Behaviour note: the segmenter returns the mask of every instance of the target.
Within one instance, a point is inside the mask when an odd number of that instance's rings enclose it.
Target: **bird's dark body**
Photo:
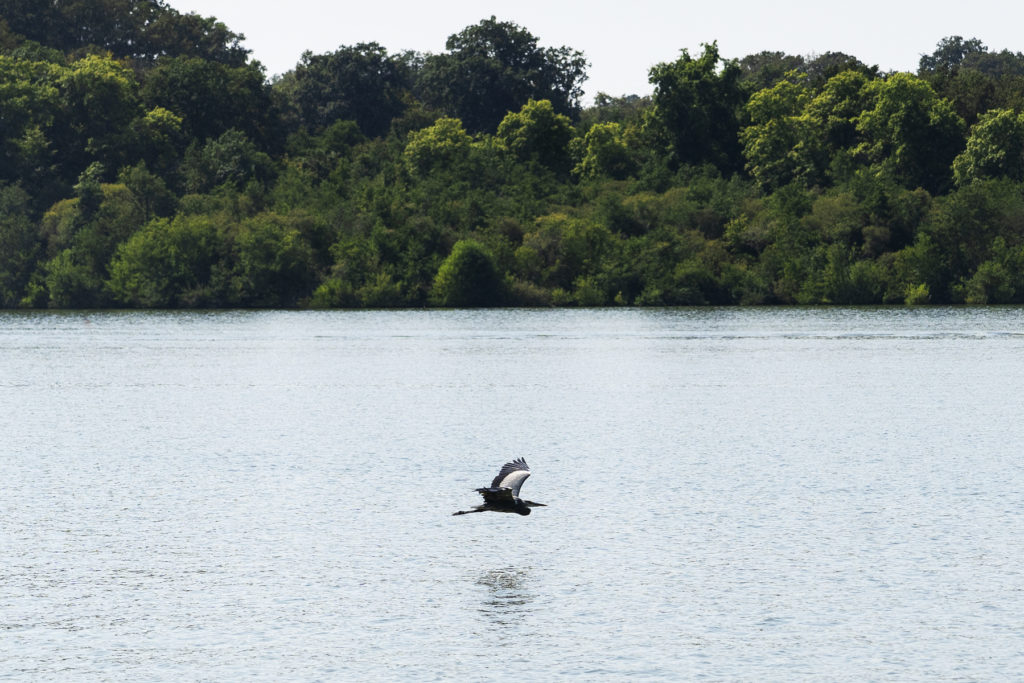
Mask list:
[[[512,512],[523,515],[530,515],[530,509],[526,502],[519,498],[511,495],[510,489],[497,487],[475,489],[484,497],[484,505],[476,507],[481,511],[489,510],[499,512]]]
[[[525,516],[531,513],[530,507],[546,505],[520,499],[518,493],[523,483],[531,474],[528,466],[523,458],[519,458],[504,465],[489,487],[476,489],[484,499],[484,504],[476,506],[472,509],[453,513],[457,515],[488,511],[517,513]]]

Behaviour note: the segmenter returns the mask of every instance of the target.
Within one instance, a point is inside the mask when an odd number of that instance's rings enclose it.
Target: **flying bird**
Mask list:
[[[476,506],[472,509],[453,513],[453,516],[485,511],[512,512],[522,515],[529,515],[532,507],[547,505],[518,498],[520,490],[524,482],[530,475],[530,470],[524,458],[519,458],[504,464],[492,482],[490,487],[475,489],[483,496],[484,504]]]

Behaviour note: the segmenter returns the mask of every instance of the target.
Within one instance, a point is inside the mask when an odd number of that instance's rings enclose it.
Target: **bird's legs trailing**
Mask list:
[[[453,513],[453,516],[461,515],[478,512],[482,512],[487,509],[481,506],[475,508],[471,510],[459,511]]]

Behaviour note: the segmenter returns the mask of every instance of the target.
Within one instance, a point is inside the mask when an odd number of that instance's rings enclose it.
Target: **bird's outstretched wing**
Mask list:
[[[497,476],[492,480],[491,489],[500,488],[507,488],[511,489],[511,495],[517,497],[522,486],[525,481],[530,475],[530,470],[524,458],[518,458],[503,465]]]
[[[515,497],[512,489],[505,487],[491,487],[489,488],[480,488],[476,489],[483,497],[485,504],[494,506],[500,508],[515,506]]]

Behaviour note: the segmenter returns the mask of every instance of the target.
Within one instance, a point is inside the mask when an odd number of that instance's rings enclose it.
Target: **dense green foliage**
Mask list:
[[[372,41],[302,58],[292,71],[272,81],[242,46],[242,38],[212,18],[180,14],[160,0],[70,0],[52,3],[0,0],[0,307],[315,307],[951,303],[1024,303],[1024,54],[990,51],[976,39],[947,38],[911,73],[882,73],[841,52],[810,58],[767,52],[731,61],[712,43],[650,69],[651,97],[598,95],[590,108],[580,102],[587,64],[582,54],[567,47],[545,47],[524,28],[492,17],[451,36],[442,54],[391,53]]]

